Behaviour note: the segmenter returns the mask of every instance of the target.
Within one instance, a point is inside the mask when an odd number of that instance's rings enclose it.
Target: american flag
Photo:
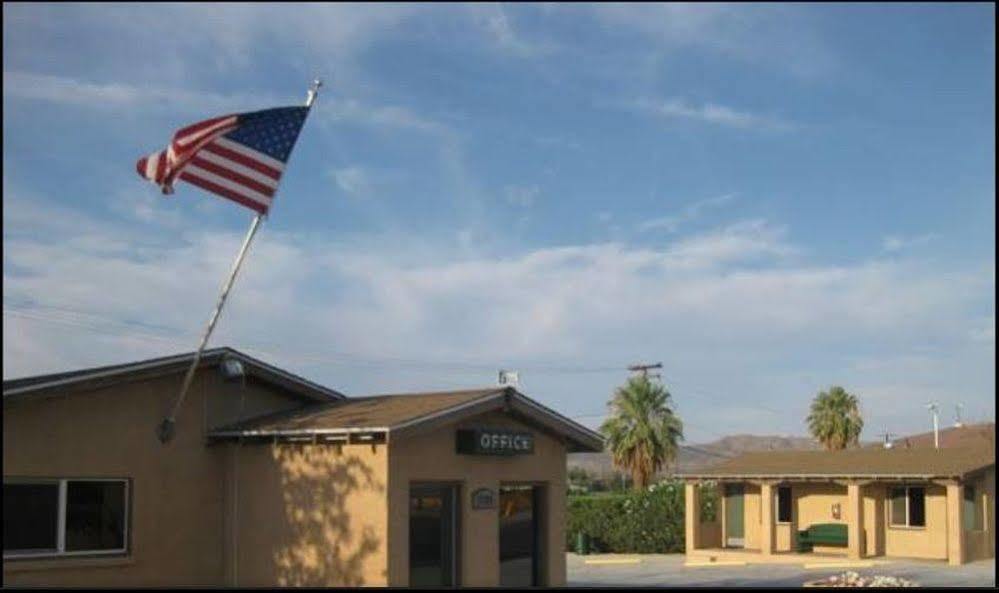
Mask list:
[[[136,165],[139,175],[160,186],[164,194],[173,193],[173,185],[177,178],[266,215],[270,207],[282,173],[308,113],[309,107],[283,107],[254,112],[217,117],[185,127],[175,133],[167,149],[140,159]]]

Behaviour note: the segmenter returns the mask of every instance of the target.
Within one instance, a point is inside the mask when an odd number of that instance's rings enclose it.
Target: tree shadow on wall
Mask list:
[[[355,446],[323,445],[293,445],[275,447],[273,454],[280,468],[283,490],[285,519],[290,529],[290,539],[276,549],[274,555],[279,586],[357,586],[365,584],[365,560],[382,547],[379,536],[370,524],[358,530],[359,517],[364,515],[365,495],[385,497],[385,485],[378,481],[370,466],[360,457],[350,452]],[[352,509],[348,510],[347,505],[350,500]]]

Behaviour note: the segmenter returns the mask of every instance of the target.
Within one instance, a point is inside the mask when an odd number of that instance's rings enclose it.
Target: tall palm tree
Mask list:
[[[860,414],[857,396],[847,393],[841,386],[832,386],[828,392],[820,392],[812,402],[807,421],[810,432],[827,450],[842,450],[849,446],[856,446],[859,442],[859,437],[863,428],[863,421]]]
[[[618,388],[609,404],[610,415],[601,427],[601,432],[605,435],[608,449],[611,453],[615,465],[629,472],[632,476],[634,489],[643,489],[648,485],[653,475],[666,464],[675,460],[678,444],[683,438],[682,423],[673,410],[670,393],[658,382],[654,383],[644,376],[630,378],[624,386]]]

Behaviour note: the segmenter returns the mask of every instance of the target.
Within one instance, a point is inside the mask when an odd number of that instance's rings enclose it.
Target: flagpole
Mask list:
[[[250,245],[265,215],[259,212],[252,221],[229,274],[223,286],[216,305],[206,327],[192,361],[186,372],[179,395],[175,400],[168,415],[160,424],[157,429],[157,435],[162,443],[168,442],[173,436],[175,431],[176,417],[189,389],[203,352],[218,320],[227,298],[248,251]],[[318,94],[318,90],[322,84],[320,80],[316,79],[308,91],[305,106],[311,108]]]

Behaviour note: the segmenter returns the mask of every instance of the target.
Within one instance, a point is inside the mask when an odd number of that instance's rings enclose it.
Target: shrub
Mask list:
[[[568,549],[574,550],[577,534],[581,532],[588,534],[593,552],[632,553],[671,553],[684,551],[685,528],[684,521],[684,489],[682,481],[669,480],[653,485],[642,491],[621,494],[570,496],[568,501],[567,542]],[[717,492],[712,486],[702,487],[702,516],[705,521],[712,521],[716,513],[717,503]]]

